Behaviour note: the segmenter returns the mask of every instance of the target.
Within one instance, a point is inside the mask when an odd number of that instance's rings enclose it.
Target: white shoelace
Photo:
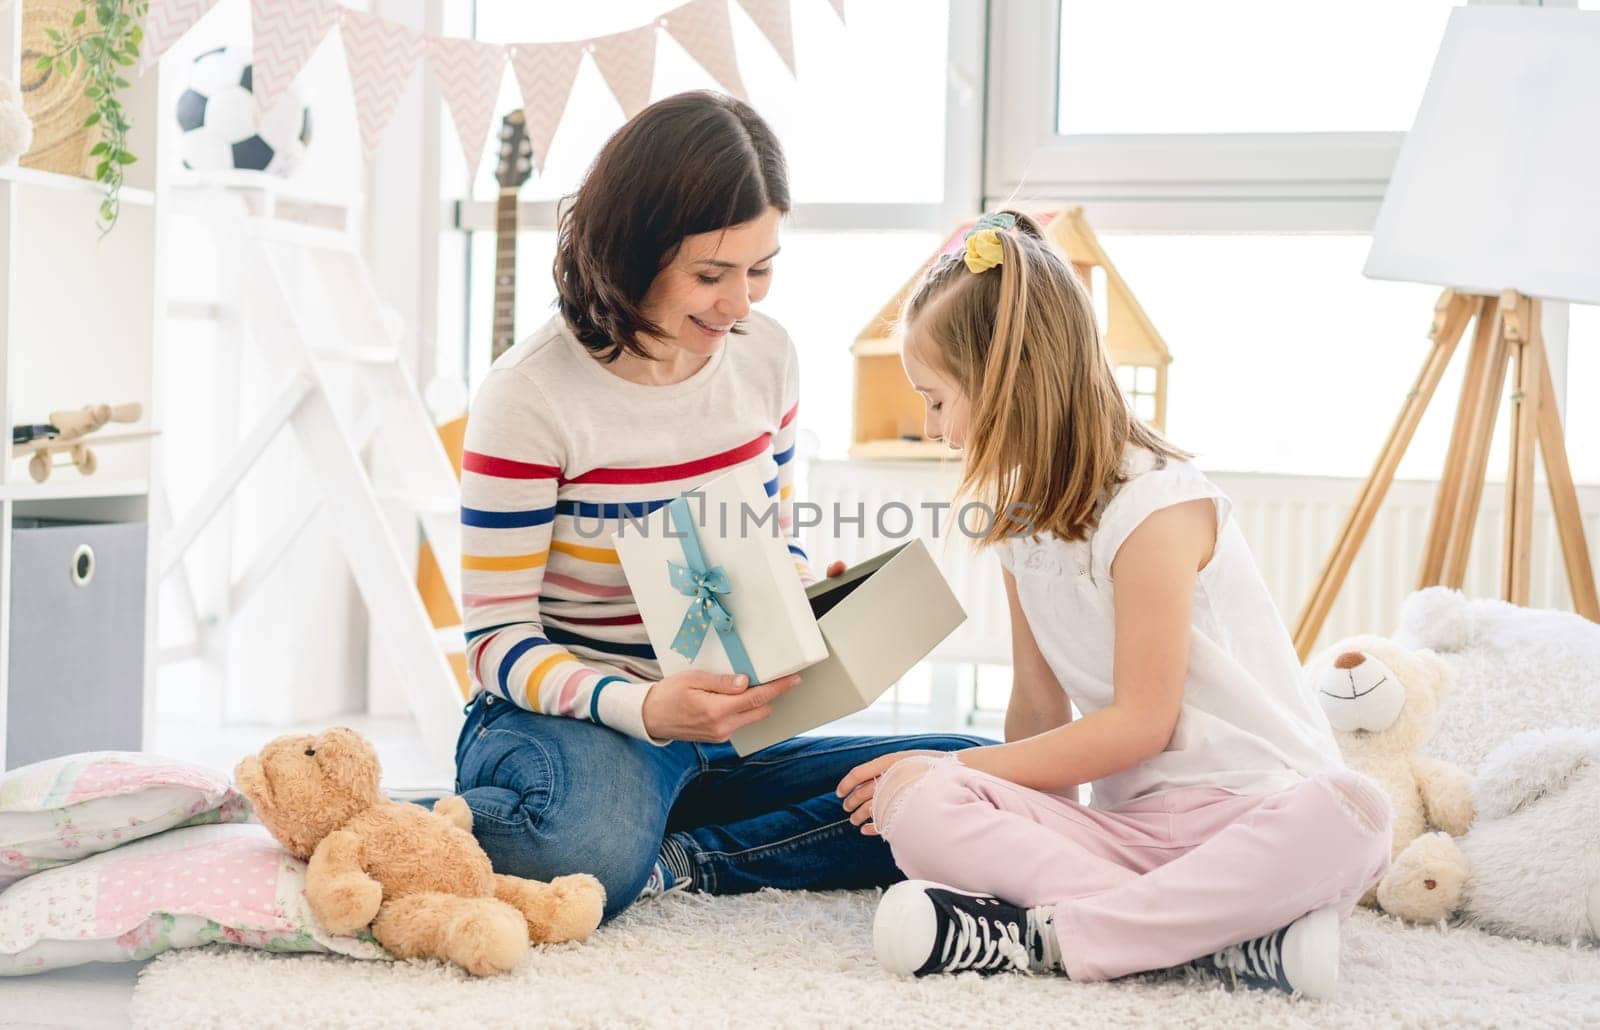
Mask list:
[[[1005,960],[1024,972],[1030,971],[1028,951],[1021,941],[1021,929],[1015,923],[991,921],[986,917],[976,917],[957,908],[954,913],[958,921],[948,926],[941,956],[941,963],[944,969],[995,969]]]
[[[635,900],[642,901],[672,893],[687,887],[689,881],[685,879],[673,880],[669,885],[662,873],[661,868],[658,864],[653,870],[646,884]]]

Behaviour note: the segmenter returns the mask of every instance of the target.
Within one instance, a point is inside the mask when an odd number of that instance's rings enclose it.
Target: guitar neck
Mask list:
[[[496,207],[496,246],[492,357],[497,360],[515,341],[514,306],[518,191],[514,188],[501,188]]]

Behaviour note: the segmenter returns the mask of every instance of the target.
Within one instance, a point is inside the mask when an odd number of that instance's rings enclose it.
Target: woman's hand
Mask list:
[[[748,688],[746,677],[690,669],[670,675],[652,686],[646,694],[642,714],[645,730],[653,739],[714,743],[726,742],[736,730],[770,716],[772,702],[801,682],[797,674]]]
[[[843,799],[843,808],[850,816],[850,821],[866,835],[879,835],[873,819],[873,802],[879,778],[900,759],[916,756],[935,758],[943,757],[947,752],[922,749],[895,752],[881,756],[853,768],[840,782],[835,793]]]

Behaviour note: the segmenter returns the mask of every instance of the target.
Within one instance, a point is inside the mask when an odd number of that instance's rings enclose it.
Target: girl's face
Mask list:
[[[908,380],[925,402],[925,435],[930,439],[943,439],[951,449],[961,450],[966,438],[969,408],[967,397],[955,382],[944,372],[924,358],[932,346],[921,339],[914,329],[908,329],[902,348],[902,365]]]
[[[779,249],[778,237],[782,213],[771,207],[751,221],[722,230],[684,237],[671,261],[656,274],[641,305],[646,316],[664,331],[657,341],[699,357],[711,357],[721,348],[734,323],[747,317],[753,304],[762,300],[770,288],[773,260]]]

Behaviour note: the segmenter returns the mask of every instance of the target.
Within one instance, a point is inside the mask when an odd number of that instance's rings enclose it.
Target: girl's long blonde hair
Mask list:
[[[1085,539],[1095,526],[1100,504],[1124,479],[1121,467],[1129,444],[1168,458],[1189,458],[1136,417],[1119,387],[1095,323],[1091,298],[1069,265],[1028,215],[1005,211],[1017,221],[1014,229],[999,229],[1000,263],[981,272],[970,271],[961,252],[944,256],[929,270],[904,306],[902,327],[931,346],[917,356],[953,379],[970,403],[960,492],[988,505],[996,516],[977,543],[985,547],[1012,535],[1051,533],[1065,540]]]

